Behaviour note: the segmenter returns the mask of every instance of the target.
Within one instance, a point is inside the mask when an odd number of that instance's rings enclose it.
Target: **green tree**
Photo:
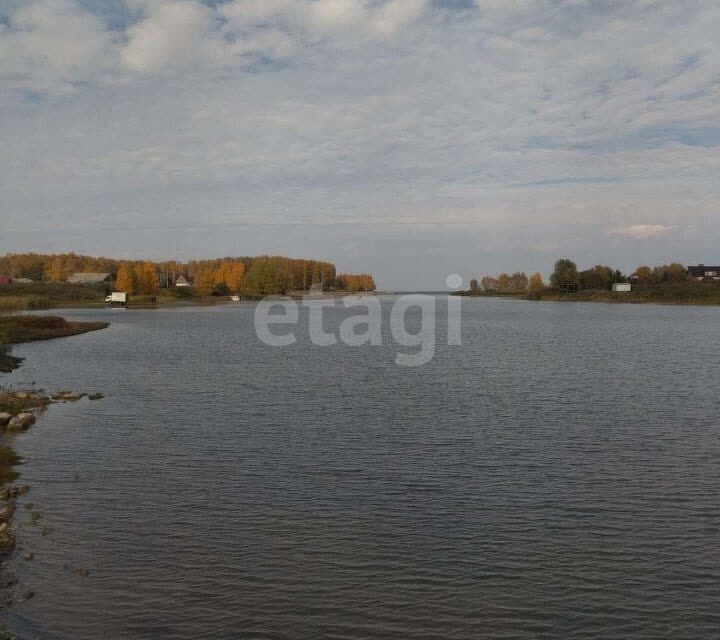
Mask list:
[[[267,295],[284,292],[280,283],[277,265],[271,258],[264,256],[255,259],[246,275],[246,287],[253,293],[257,295]],[[320,268],[318,267],[317,271],[319,283]]]
[[[576,264],[572,260],[565,258],[558,260],[555,264],[553,273],[551,276],[550,280],[553,287],[558,287],[562,284],[573,284],[577,285],[579,282],[579,277]]]

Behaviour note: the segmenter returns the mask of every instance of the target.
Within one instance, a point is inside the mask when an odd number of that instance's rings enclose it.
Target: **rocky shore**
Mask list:
[[[90,400],[100,400],[104,395],[100,393],[80,393],[73,391],[63,390],[50,394],[40,390],[11,390],[0,385],[0,609],[10,604],[13,598],[30,599],[35,595],[31,589],[18,585],[13,577],[3,570],[2,566],[15,547],[15,534],[13,523],[17,498],[29,492],[31,488],[25,484],[16,484],[19,474],[15,468],[23,462],[10,445],[14,436],[26,431],[34,425],[39,414],[47,410],[50,404],[62,402],[74,402],[86,397]],[[17,343],[71,336],[108,327],[107,322],[69,322],[62,318],[49,316],[16,316],[0,316],[0,372],[8,373],[21,365],[22,359],[11,355],[10,346]],[[30,514],[30,522],[35,525],[42,515],[33,509]],[[11,635],[0,625],[0,640],[11,639]],[[23,555],[24,561],[31,561],[35,554],[26,550]],[[32,503],[25,503],[25,508],[34,509]]]
[[[64,390],[50,394],[34,390],[11,391],[0,388],[0,559],[3,563],[15,547],[15,533],[13,527],[13,517],[17,508],[16,504],[17,498],[29,492],[31,488],[26,484],[14,484],[19,475],[15,467],[22,463],[22,459],[17,455],[8,442],[14,435],[26,431],[35,424],[38,414],[46,410],[52,403],[74,402],[86,397],[90,400],[100,400],[104,395],[100,393],[87,394]],[[33,598],[34,592],[30,589],[20,587],[12,577],[0,571],[0,608],[11,601],[13,595],[22,599]],[[30,518],[35,525],[40,518],[40,513],[32,510]],[[27,562],[33,559],[33,552],[25,552],[22,556]],[[0,629],[0,639],[10,637],[4,630]],[[29,504],[25,504],[29,508],[33,507]]]

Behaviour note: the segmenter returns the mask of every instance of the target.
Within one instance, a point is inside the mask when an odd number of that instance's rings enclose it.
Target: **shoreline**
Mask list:
[[[9,390],[6,386],[6,381],[0,378],[0,591],[0,609],[9,606],[14,598],[27,599],[34,597],[34,592],[25,585],[19,585],[15,579],[2,571],[2,567],[16,549],[16,535],[12,525],[17,498],[31,491],[28,484],[15,484],[22,475],[17,468],[26,461],[12,448],[12,439],[17,435],[27,431],[34,425],[38,416],[46,411],[51,404],[77,401],[85,397],[91,400],[100,400],[104,394],[91,394],[68,391],[57,391],[51,394],[41,390]],[[0,317],[0,372],[8,374],[21,366],[24,359],[11,355],[11,347],[15,344],[72,336],[106,328],[110,324],[106,322],[69,322],[58,316],[4,316]],[[33,523],[41,517],[37,511],[32,511],[30,515]],[[0,627],[0,638],[11,638],[6,630]],[[23,557],[27,562],[33,559],[33,552],[25,552]]]
[[[605,291],[590,290],[569,294],[565,294],[554,291],[548,291],[535,294],[528,294],[524,292],[516,293],[483,292],[473,293],[467,291],[455,292],[450,295],[472,298],[493,298],[528,301],[532,302],[603,303],[607,304],[684,306],[705,307],[720,307],[720,291],[716,292],[707,290],[699,292],[706,295],[691,296],[673,296],[661,295],[656,292],[643,290],[624,293]]]

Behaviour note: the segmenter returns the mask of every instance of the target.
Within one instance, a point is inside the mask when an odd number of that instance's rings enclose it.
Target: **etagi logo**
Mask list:
[[[287,347],[297,342],[295,331],[270,330],[271,325],[298,326],[300,304],[308,309],[309,315],[308,327],[309,337],[313,345],[324,347],[335,345],[339,342],[354,347],[383,345],[383,313],[379,297],[374,295],[351,295],[340,298],[308,299],[300,303],[288,297],[265,298],[258,303],[255,309],[254,321],[256,334],[263,343],[272,347]],[[418,350],[410,353],[398,352],[394,361],[400,366],[416,367],[426,364],[434,358],[436,343],[436,297],[432,295],[408,294],[398,296],[392,303],[389,316],[390,335],[393,342],[401,347]],[[447,345],[461,345],[461,296],[447,296]],[[323,321],[325,309],[339,306],[349,309],[358,309],[358,312],[346,318],[340,323],[337,334],[326,332]],[[446,284],[450,289],[457,290],[462,286],[462,278],[456,274],[446,277]]]

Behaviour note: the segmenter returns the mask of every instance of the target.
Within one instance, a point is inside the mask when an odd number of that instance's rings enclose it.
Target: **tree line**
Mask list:
[[[654,266],[641,265],[630,275],[624,274],[621,270],[605,265],[596,265],[586,270],[579,270],[575,262],[565,257],[556,262],[548,285],[553,288],[571,286],[576,290],[612,290],[613,284],[630,282],[645,286],[688,281],[688,269],[682,264],[676,263]],[[516,272],[512,274],[502,273],[495,277],[487,275],[480,280],[472,279],[470,283],[470,292],[481,291],[507,293],[537,293],[547,288],[541,273],[535,273],[528,278],[524,272]]]
[[[490,276],[484,276],[479,283],[477,279],[470,280],[470,288],[471,292],[476,292],[480,291],[509,293],[518,292],[526,292],[544,288],[544,282],[541,274],[537,273],[532,274],[529,278],[524,272],[517,272],[512,274],[502,273],[496,277]]]
[[[376,287],[373,277],[369,274],[338,274],[336,277],[336,287],[338,290],[354,292],[365,291],[375,291]]]
[[[281,294],[293,290],[307,290],[313,285],[319,285],[324,290],[370,291],[375,289],[374,279],[368,274],[336,274],[336,266],[330,262],[308,259],[295,259],[278,256],[267,256],[209,259],[184,262],[164,261],[123,260],[66,253],[61,254],[15,253],[0,257],[0,273],[45,282],[65,282],[73,273],[84,272],[110,273],[116,282],[115,287],[119,290],[137,294],[151,294],[161,288],[173,288],[181,275],[192,284],[192,293],[196,295],[223,295],[246,292],[255,295]]]
[[[646,265],[640,266],[630,275],[623,274],[620,270],[604,265],[597,265],[589,269],[579,271],[575,262],[564,257],[556,262],[549,283],[556,288],[565,285],[573,285],[579,290],[611,290],[613,284],[630,282],[643,285],[656,285],[677,282],[683,282],[688,280],[688,270],[683,264],[675,263],[651,267]]]

